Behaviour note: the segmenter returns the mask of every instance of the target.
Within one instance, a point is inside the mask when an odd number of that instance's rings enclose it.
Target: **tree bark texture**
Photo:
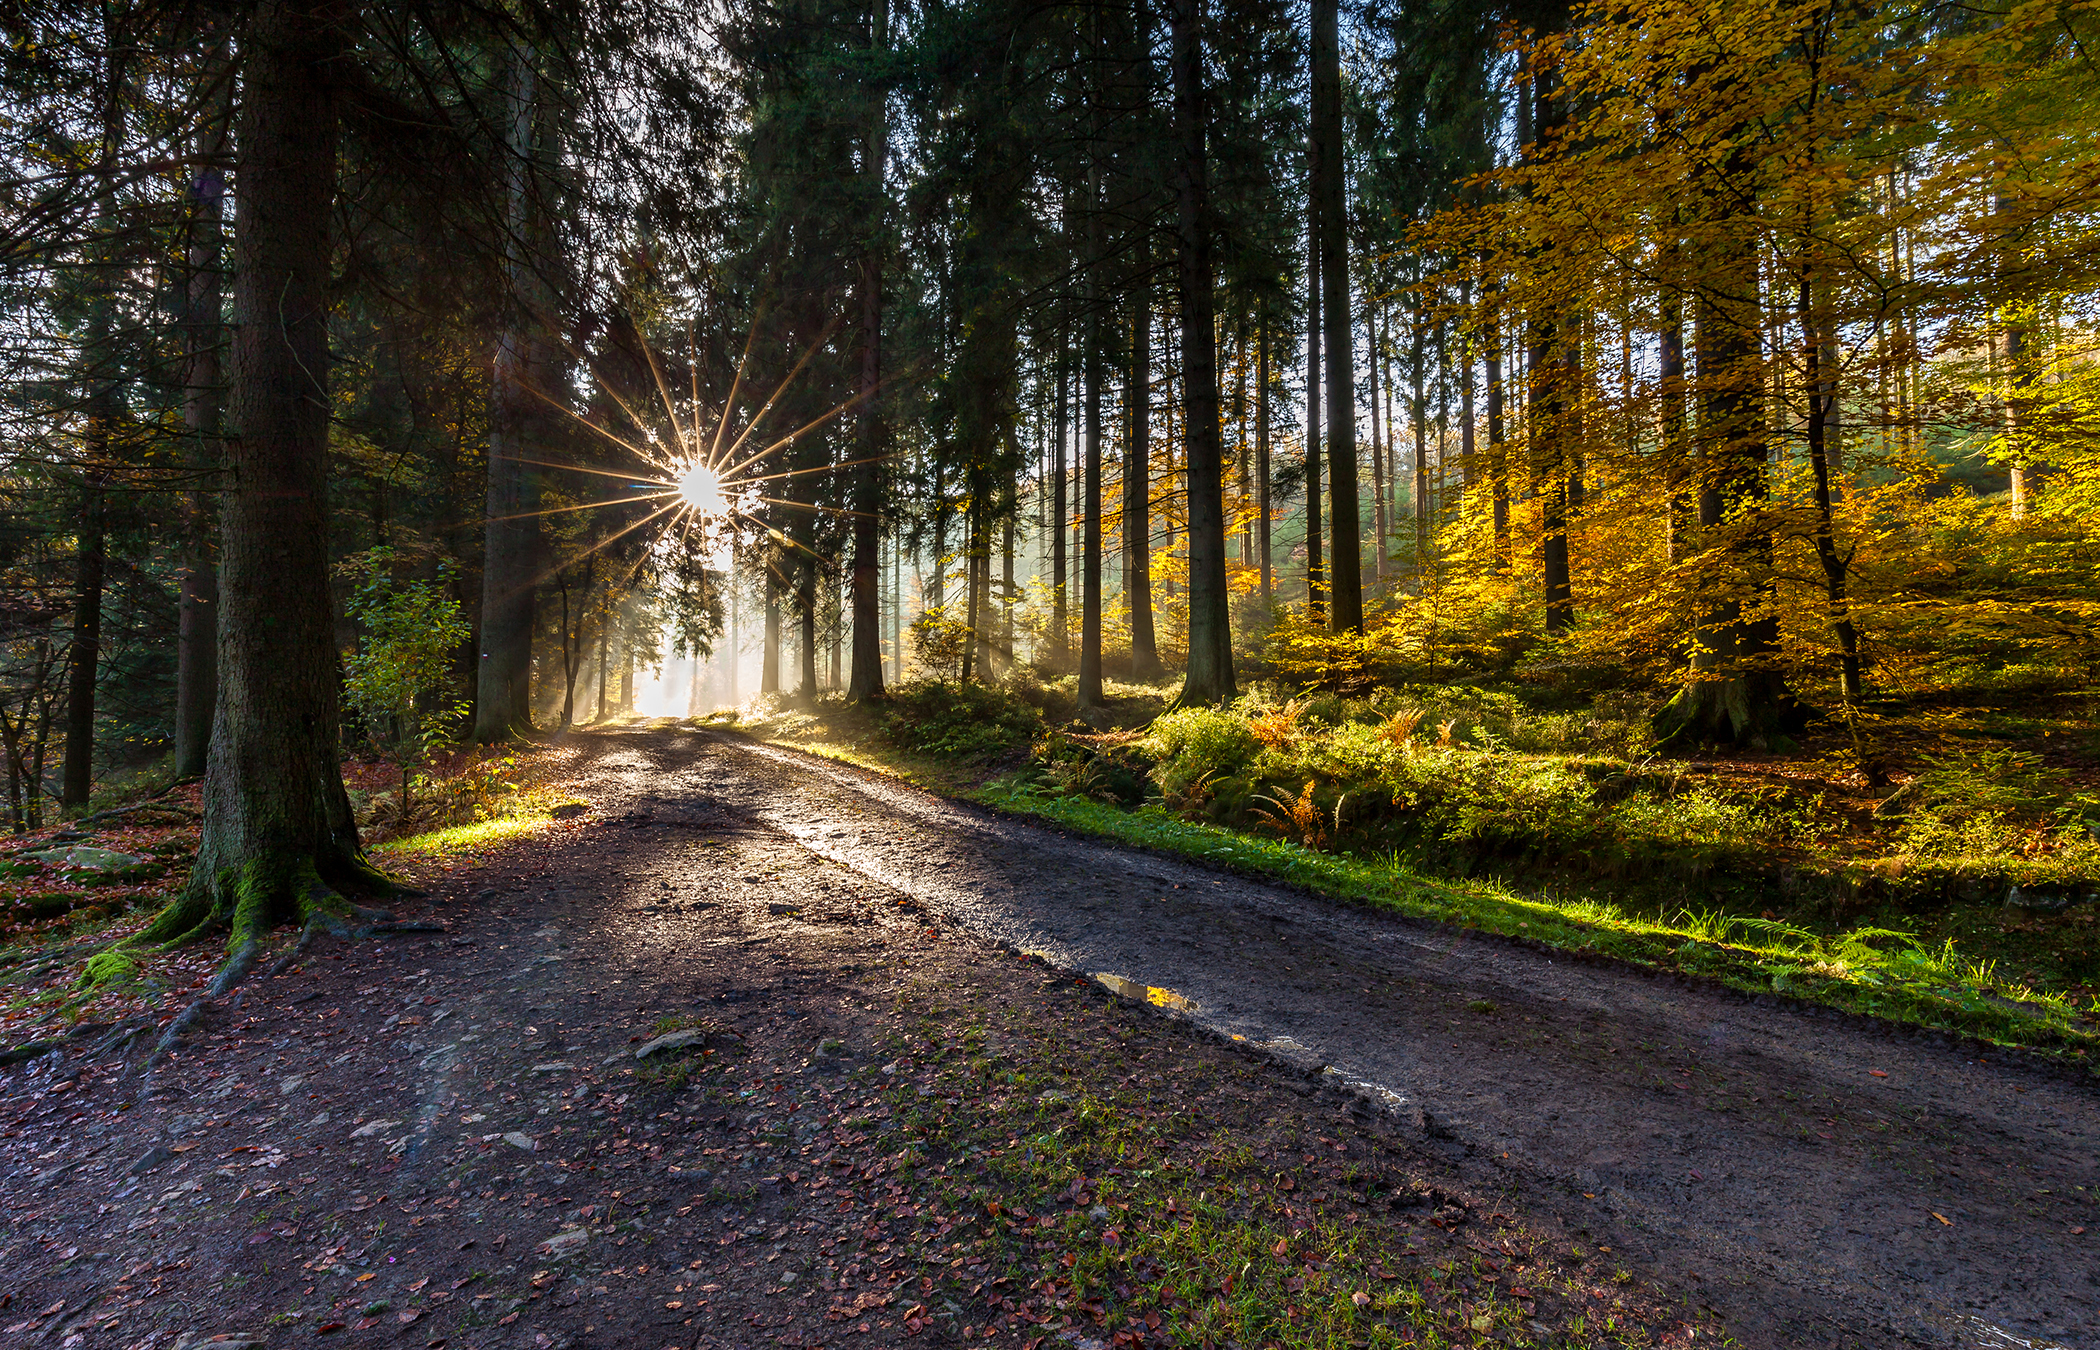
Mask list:
[[[228,334],[223,322],[223,239],[224,171],[215,161],[225,152],[228,132],[222,109],[216,108],[211,123],[196,139],[200,166],[194,173],[182,297],[185,380],[182,410],[193,485],[183,499],[183,533],[178,617],[176,698],[174,716],[174,772],[183,779],[201,776],[205,769],[217,686],[218,588],[215,515],[208,482],[220,470],[223,403],[221,348]]]
[[[881,363],[883,262],[880,236],[872,240],[861,261],[861,338],[859,431],[853,485],[852,648],[847,699],[863,704],[883,698],[882,633],[880,610],[880,513],[882,484],[877,396]],[[865,159],[869,202],[883,201],[887,144],[886,101],[879,89],[874,96]],[[871,46],[878,52],[887,47],[888,0],[872,0]]]
[[[1335,632],[1363,631],[1361,532],[1355,416],[1353,312],[1349,285],[1338,27],[1339,0],[1312,0],[1312,210],[1319,220],[1318,240],[1325,358],[1326,439],[1331,538],[1330,625]]]
[[[1149,495],[1150,487],[1151,297],[1150,285],[1141,285],[1135,292],[1130,371],[1126,389],[1127,432],[1124,469],[1123,534],[1125,593],[1129,605],[1132,640],[1132,680],[1142,682],[1157,679],[1164,673],[1157,651],[1151,596]]]
[[[556,300],[547,279],[548,210],[544,198],[546,109],[533,53],[520,47],[511,54],[508,137],[510,244],[508,310],[494,360],[491,396],[475,737],[484,743],[504,741],[531,731],[532,640],[541,549],[537,516],[539,475],[528,461],[544,452],[549,429],[546,399],[553,397],[560,357],[549,330],[556,321]]]
[[[1229,620],[1223,504],[1219,398],[1215,352],[1215,320],[1207,174],[1207,103],[1203,82],[1203,0],[1172,0],[1169,11],[1176,150],[1174,157],[1189,541],[1189,660],[1180,701],[1184,704],[1210,704],[1231,698],[1235,692]]]
[[[1701,541],[1714,556],[1700,582],[1698,629],[1688,683],[1656,718],[1663,740],[1770,747],[1777,737],[1798,730],[1804,719],[1777,672],[1778,621],[1767,603],[1772,589],[1773,541],[1767,508],[1769,443],[1765,421],[1765,385],[1760,333],[1761,305],[1757,256],[1749,235],[1724,228],[1711,230],[1705,276],[1698,292],[1696,355],[1702,478],[1698,500]],[[1724,187],[1711,194],[1715,210],[1726,214],[1734,197]],[[1739,150],[1724,172],[1748,182]]]
[[[1308,214],[1307,333],[1307,393],[1305,449],[1305,506],[1304,533],[1306,556],[1307,617],[1314,622],[1323,622],[1326,614],[1321,489],[1321,426],[1323,415],[1319,390],[1322,384],[1319,216],[1316,210]]]
[[[222,502],[221,685],[204,788],[201,844],[185,893],[139,935],[143,942],[176,938],[216,921],[232,921],[234,955],[219,977],[223,987],[252,961],[259,933],[274,921],[347,909],[332,888],[391,889],[364,859],[339,768],[338,676],[329,572],[326,491],[329,402],[326,328],[336,132],[331,70],[347,48],[348,4],[263,3],[250,13],[238,141],[241,157],[237,199],[229,489]]]

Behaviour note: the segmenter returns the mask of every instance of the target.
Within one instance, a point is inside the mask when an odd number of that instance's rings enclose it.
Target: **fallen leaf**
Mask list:
[[[1937,1212],[1931,1212],[1933,1217],[1944,1225],[1952,1226],[1951,1221]]]
[[[1351,1300],[1354,1305],[1359,1308],[1367,1307],[1371,1301],[1371,1297],[1366,1291],[1360,1290],[1351,1294]]]
[[[1871,1076],[1882,1078],[1886,1078],[1890,1076],[1887,1071],[1876,1069],[1870,1069],[1869,1072]]]

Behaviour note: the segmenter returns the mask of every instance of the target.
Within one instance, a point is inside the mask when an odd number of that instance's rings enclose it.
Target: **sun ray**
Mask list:
[[[563,344],[573,357],[589,369],[599,388],[615,403],[637,429],[646,429],[646,422],[622,395],[616,385],[605,377],[588,355],[564,337]],[[667,470],[672,466],[650,452],[629,444],[535,388],[528,387],[537,396],[559,408],[568,415],[592,430],[627,449],[645,461],[653,462]]]
[[[759,316],[755,314],[744,352],[740,356],[729,394],[724,402],[707,458],[712,463],[719,463],[721,456],[721,442],[729,424],[729,412],[734,406],[743,381],[747,364],[756,341]]]
[[[533,518],[577,511],[600,509],[629,502],[653,500],[678,495],[675,489],[650,493],[640,497],[622,498],[568,505],[500,516],[487,517],[487,519],[502,521]]]
[[[632,482],[637,479],[648,477],[647,473],[624,473],[587,466],[542,460],[519,456],[512,456],[516,462],[571,472],[597,475]],[[653,479],[654,484],[669,489],[674,487],[673,481],[665,478]]]
[[[564,404],[534,388],[527,386],[528,390],[548,404],[605,439],[635,455],[638,459],[661,468],[669,469],[669,465],[660,462],[655,455],[641,447],[631,444],[626,440],[571,409]],[[626,404],[601,381],[601,386],[626,411]],[[628,415],[637,427],[644,426],[630,410]]]
[[[641,344],[650,371],[666,413],[674,437],[678,443],[681,459],[690,457],[687,451],[683,429],[679,421],[671,393],[657,357],[654,345],[645,341]]]
[[[807,510],[819,514],[830,514],[842,517],[876,519],[880,519],[879,515],[855,511],[845,508],[798,502],[761,496],[755,499],[770,504],[793,509]]]
[[[792,443],[803,435],[846,412],[866,396],[862,393],[856,393],[844,401],[783,438],[748,456],[725,473],[725,480],[731,480],[745,468],[763,459],[774,451]]]
[[[673,501],[596,542],[568,561],[573,562],[606,548],[620,539],[661,516],[683,507],[683,502]],[[559,563],[540,575],[539,581],[543,581],[568,563]]]
[[[821,473],[827,473],[872,462],[878,462],[895,457],[888,453],[854,460],[790,470],[779,470],[766,474],[723,479],[724,486],[746,486],[775,480]]]
[[[725,457],[733,457],[782,395],[843,321],[843,315],[831,320],[780,383],[754,416],[749,421],[725,453]]]

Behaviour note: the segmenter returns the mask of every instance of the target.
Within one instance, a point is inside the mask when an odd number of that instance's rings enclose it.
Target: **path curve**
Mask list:
[[[643,728],[614,733],[655,770],[654,802],[726,808],[784,831],[812,850],[911,896],[970,930],[1084,972],[1110,974],[1187,999],[1193,1020],[1381,1102],[1421,1128],[1472,1180],[1657,1277],[1688,1284],[1751,1345],[2100,1346],[2100,1096],[2092,1085],[2027,1064],[1990,1062],[1952,1038],[1773,1005],[1717,989],[1433,928],[1088,838],[1075,838],[943,799],[881,776],[733,736]]]

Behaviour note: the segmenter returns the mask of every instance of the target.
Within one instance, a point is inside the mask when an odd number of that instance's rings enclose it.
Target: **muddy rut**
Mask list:
[[[995,816],[847,767],[729,736],[640,728],[610,734],[593,772],[641,812],[730,811],[767,825],[987,937],[1114,981],[1127,991],[1409,1122],[1477,1185],[1501,1190],[1539,1219],[1611,1249],[1624,1263],[1694,1289],[1751,1345],[2100,1346],[2099,1097],[2090,1081],[1978,1053],[1973,1043],[1801,1009],[1326,903],[1300,893]]]

